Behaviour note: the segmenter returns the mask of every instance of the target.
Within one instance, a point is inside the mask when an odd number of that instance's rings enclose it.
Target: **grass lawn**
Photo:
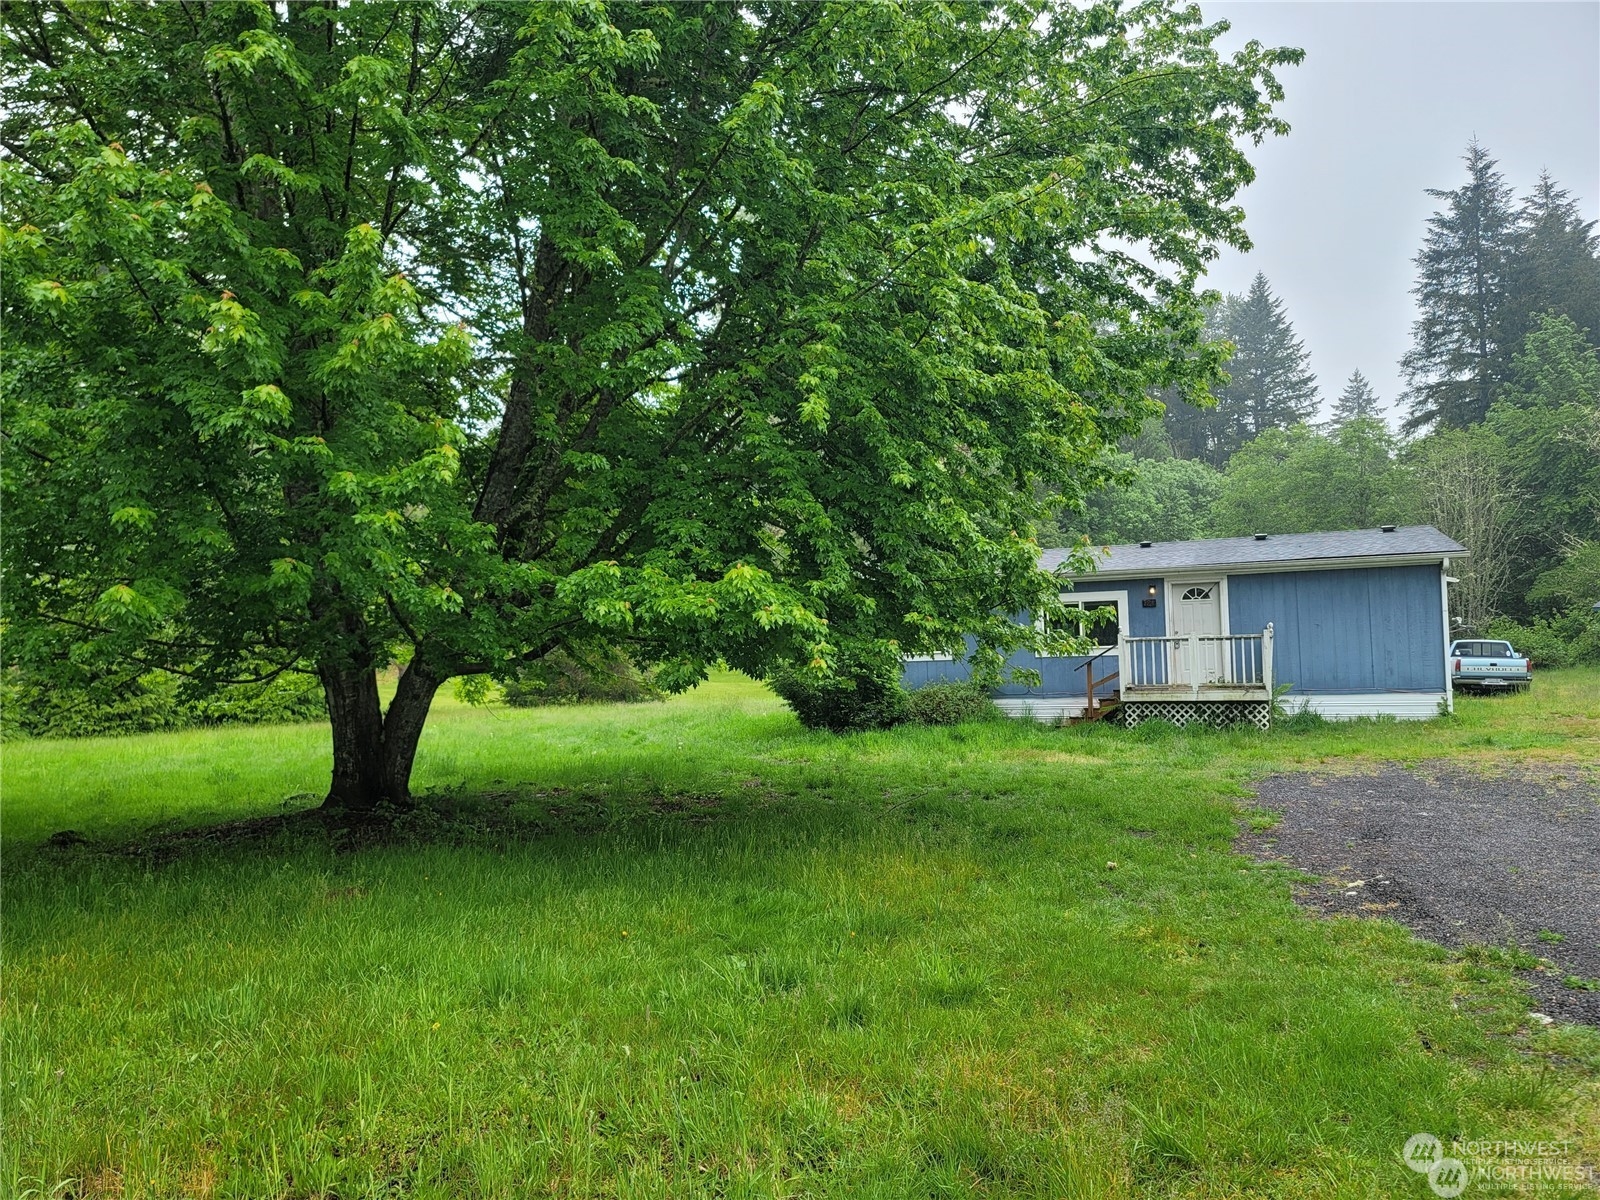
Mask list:
[[[416,783],[431,802],[381,841],[354,839],[293,814],[314,806],[328,774],[325,729],[292,726],[6,745],[3,764],[3,1195],[163,1197],[880,1196],[1431,1196],[1398,1153],[1413,1132],[1477,1139],[1570,1139],[1568,1161],[1600,1162],[1600,1032],[1530,1028],[1523,994],[1505,970],[1448,954],[1383,921],[1311,919],[1291,904],[1288,876],[1231,851],[1249,779],[1277,769],[1349,770],[1364,761],[1600,759],[1600,671],[1544,672],[1529,695],[1461,700],[1456,718],[1416,725],[1370,723],[1270,734],[1040,728],[1007,722],[834,738],[807,734],[763,688],[728,675],[667,704],[532,711],[476,710],[442,698],[423,744]],[[87,847],[43,844],[66,828],[88,836]]]

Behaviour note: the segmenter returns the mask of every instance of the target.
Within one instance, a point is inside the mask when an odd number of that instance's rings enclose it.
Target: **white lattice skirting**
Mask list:
[[[1129,729],[1149,720],[1162,719],[1181,727],[1191,724],[1201,724],[1217,728],[1248,723],[1264,730],[1271,728],[1271,703],[1267,701],[1163,701],[1124,701],[1119,712],[1123,722]]]

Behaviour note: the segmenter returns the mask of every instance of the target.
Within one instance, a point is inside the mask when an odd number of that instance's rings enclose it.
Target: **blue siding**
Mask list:
[[[1040,657],[1025,651],[1020,651],[1007,658],[1008,668],[1023,668],[1039,671],[1041,685],[1036,687],[1014,682],[1004,684],[992,694],[999,697],[1036,697],[1083,696],[1085,687],[1085,671],[1078,668],[1088,661],[1086,657]],[[1108,694],[1117,687],[1116,681],[1096,687],[1097,694]],[[1097,674],[1112,670],[1106,659],[1097,665]]]
[[[1439,565],[1415,565],[1228,576],[1229,628],[1236,633],[1255,633],[1271,622],[1274,626],[1274,681],[1292,684],[1292,693],[1366,693],[1390,691],[1444,691],[1446,684]]]
[[[908,661],[903,664],[902,684],[910,690],[928,683],[941,682],[958,682],[966,680],[969,676],[968,663],[957,661]]]
[[[1229,575],[1228,580],[1229,627],[1235,633],[1258,633],[1271,621],[1275,632],[1274,680],[1290,684],[1292,693],[1375,693],[1389,691],[1444,691],[1446,684],[1439,565],[1423,565]],[[1127,590],[1129,605],[1127,623],[1130,637],[1163,636],[1166,632],[1166,589],[1162,578],[1081,582],[1081,591]],[[994,695],[1009,697],[1082,696],[1085,658],[1042,658],[1020,651],[1007,660],[1009,666],[1038,670],[1042,686],[1003,685]],[[906,662],[903,677],[906,687],[969,678],[967,662]],[[1151,587],[1156,587],[1156,607],[1142,607]],[[1097,690],[1108,692],[1120,685],[1114,681]]]
[[[1008,668],[1022,668],[1039,671],[1042,686],[1032,687],[1017,683],[1004,684],[992,694],[998,697],[1040,697],[1083,696],[1085,684],[1085,671],[1079,668],[1088,661],[1086,657],[1042,658],[1021,650],[1007,659]],[[1165,591],[1162,579],[1099,581],[1092,579],[1080,581],[1079,590],[1085,592],[1126,591],[1129,605],[1126,622],[1129,637],[1160,636],[1166,632]],[[909,689],[931,682],[964,681],[970,674],[967,662],[929,662],[913,661],[903,664],[903,684]],[[1096,687],[1097,694],[1106,695],[1120,687],[1120,681],[1114,680]],[[1107,658],[1097,663],[1097,673],[1109,671],[1114,658]],[[1148,609],[1141,606],[1154,586],[1156,606]]]
[[[1120,581],[1115,583],[1108,581],[1102,584],[1086,581],[1081,585],[1084,591],[1127,588],[1131,607],[1128,637],[1145,637],[1164,636],[1166,632],[1166,591],[1164,578],[1156,577],[1145,579]],[[1144,608],[1141,603],[1150,597],[1157,601],[1154,607]],[[1152,586],[1155,590],[1155,596],[1151,597],[1149,590]]]
[[[1043,658],[1026,651],[1017,651],[1007,659],[1007,669],[1022,668],[1039,671],[1041,686],[1035,687],[1013,682],[1004,684],[991,694],[999,697],[1058,696],[1083,696],[1085,684],[1085,672],[1076,668],[1088,660],[1082,657],[1064,658],[1053,657]],[[903,664],[902,683],[910,690],[929,683],[966,681],[970,676],[969,662],[964,661],[909,661]],[[1095,688],[1098,694],[1108,694],[1118,686],[1113,682]],[[1103,662],[1098,670],[1104,671],[1111,669]]]

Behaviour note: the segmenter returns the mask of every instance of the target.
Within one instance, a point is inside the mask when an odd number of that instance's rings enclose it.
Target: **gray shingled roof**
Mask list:
[[[1269,535],[1262,541],[1253,536],[1174,542],[1156,542],[1147,546],[1132,544],[1111,546],[1108,555],[1100,558],[1097,575],[1155,574],[1182,569],[1243,566],[1305,560],[1346,560],[1363,558],[1418,555],[1460,557],[1470,552],[1431,526],[1401,526],[1389,532],[1377,529],[1295,534]],[[1040,564],[1048,570],[1060,566],[1068,555],[1066,550],[1044,550]]]

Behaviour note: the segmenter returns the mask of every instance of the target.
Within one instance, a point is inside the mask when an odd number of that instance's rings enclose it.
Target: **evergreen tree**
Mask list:
[[[1575,200],[1545,172],[1520,209],[1516,251],[1508,271],[1507,326],[1511,346],[1520,347],[1527,336],[1538,328],[1542,315],[1552,311],[1569,317],[1592,345],[1600,345],[1600,241],[1595,232],[1596,222],[1584,220]]]
[[[1175,448],[1181,456],[1198,458],[1220,468],[1237,449],[1269,429],[1286,429],[1313,417],[1318,407],[1318,391],[1303,342],[1296,337],[1281,300],[1274,295],[1265,276],[1258,272],[1245,296],[1230,295],[1208,316],[1207,336],[1231,341],[1235,349],[1226,369],[1230,380],[1216,392],[1217,406],[1213,410],[1169,401],[1170,429]]]
[[[1230,379],[1219,395],[1218,415],[1222,418],[1230,452],[1269,429],[1286,429],[1315,416],[1319,400],[1315,376],[1309,369],[1309,356],[1302,341],[1296,337],[1281,300],[1273,294],[1265,275],[1257,273],[1246,296],[1229,298],[1222,316],[1229,340],[1237,347],[1227,367]]]
[[[1574,322],[1566,315],[1544,314],[1514,360],[1512,377],[1484,423],[1505,445],[1501,460],[1525,502],[1523,519],[1524,549],[1516,579],[1519,594],[1528,590],[1538,576],[1557,567],[1573,546],[1600,538],[1600,458],[1593,437],[1600,424],[1600,355],[1583,337]]]
[[[1411,411],[1405,428],[1464,427],[1482,420],[1509,371],[1511,357],[1517,346],[1514,329],[1508,327],[1507,280],[1519,233],[1513,195],[1487,150],[1474,140],[1465,153],[1468,181],[1456,190],[1429,189],[1428,194],[1447,203],[1429,219],[1427,238],[1414,261],[1419,273],[1414,293],[1421,314],[1413,326],[1413,345],[1401,361]]]
[[[1382,404],[1370,383],[1360,370],[1354,370],[1335,404],[1329,426],[1335,430],[1354,420],[1363,419],[1381,419]]]
[[[1174,387],[1165,391],[1159,396],[1166,410],[1165,419],[1166,434],[1174,455],[1181,459],[1214,463],[1219,461],[1215,446],[1217,423],[1215,407],[1202,407],[1185,400]]]

